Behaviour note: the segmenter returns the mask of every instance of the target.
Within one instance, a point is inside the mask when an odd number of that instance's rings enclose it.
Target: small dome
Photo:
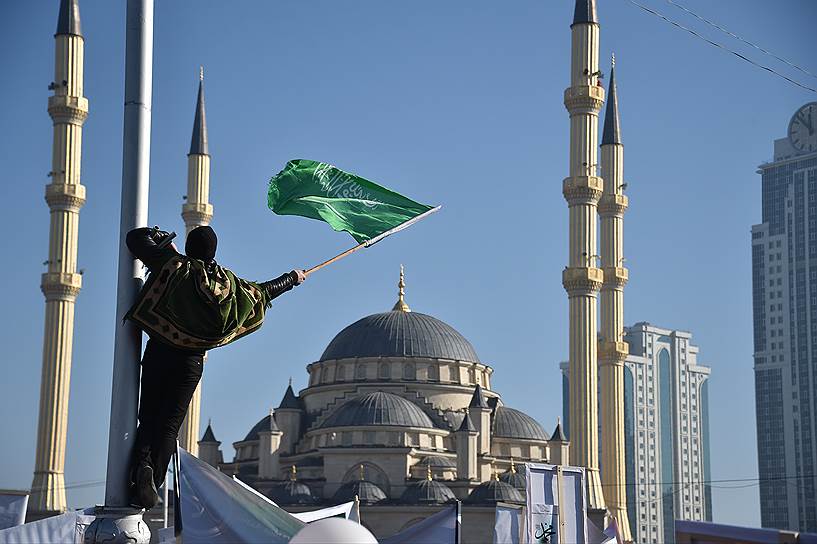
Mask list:
[[[513,470],[509,470],[499,476],[499,480],[512,486],[522,493],[526,493],[526,478],[523,472]]]
[[[266,416],[253,426],[243,440],[244,441],[254,441],[259,440],[259,434],[260,432],[272,430],[277,432],[278,428],[272,414]]]
[[[353,426],[396,426],[430,428],[435,428],[434,424],[426,413],[417,405],[405,399],[394,394],[378,391],[354,398],[346,402],[336,409],[319,427],[323,428]]]
[[[472,362],[481,362],[470,342],[451,326],[431,316],[416,312],[392,311],[367,316],[348,326],[335,336],[321,356],[320,361],[360,357],[422,357],[451,359]]]
[[[423,479],[408,485],[401,497],[401,502],[409,504],[443,504],[455,501],[456,497],[448,486],[440,482],[433,480]]]
[[[465,502],[472,503],[488,503],[507,502],[524,504],[526,499],[516,488],[509,484],[504,482],[492,479],[477,486],[469,495]]]
[[[497,437],[547,441],[549,437],[541,425],[533,418],[521,411],[505,406],[498,406],[494,415],[493,428],[493,435]]]
[[[429,455],[423,457],[414,467],[424,467],[429,466],[433,468],[456,468],[456,460],[437,455]]]
[[[333,502],[340,503],[354,501],[357,496],[361,504],[368,504],[366,505],[376,504],[387,500],[388,498],[384,491],[374,483],[364,480],[357,480],[348,482],[340,487],[333,496]]]
[[[269,490],[268,495],[273,501],[280,505],[304,505],[313,504],[317,502],[309,486],[299,481],[294,481],[290,480],[274,486]]]

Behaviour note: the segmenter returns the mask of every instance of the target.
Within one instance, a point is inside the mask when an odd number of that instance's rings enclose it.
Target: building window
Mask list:
[[[390,379],[391,370],[390,365],[391,364],[385,363],[381,363],[379,366],[379,375],[380,379],[386,379],[384,380]]]
[[[414,363],[405,363],[403,366],[403,378],[407,380],[416,380],[416,371]]]
[[[355,371],[355,379],[358,380],[365,380],[366,378],[366,368],[364,364],[357,364]]]

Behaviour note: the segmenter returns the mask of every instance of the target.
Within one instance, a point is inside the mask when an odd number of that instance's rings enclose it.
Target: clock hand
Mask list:
[[[808,128],[809,134],[810,136],[813,132],[813,127],[811,121],[810,114],[808,121],[805,116],[802,112],[797,112],[796,117],[802,124]]]

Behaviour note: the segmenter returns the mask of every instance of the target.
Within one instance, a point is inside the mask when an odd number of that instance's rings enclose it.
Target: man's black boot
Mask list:
[[[136,468],[134,480],[133,503],[148,510],[154,507],[159,501],[159,496],[154,483],[153,470],[151,466],[147,464],[141,464]]]

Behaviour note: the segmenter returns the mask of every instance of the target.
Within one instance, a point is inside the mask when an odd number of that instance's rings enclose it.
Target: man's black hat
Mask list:
[[[185,252],[187,256],[207,262],[214,260],[217,247],[217,237],[215,231],[209,226],[201,226],[192,230],[187,237],[185,247]]]

